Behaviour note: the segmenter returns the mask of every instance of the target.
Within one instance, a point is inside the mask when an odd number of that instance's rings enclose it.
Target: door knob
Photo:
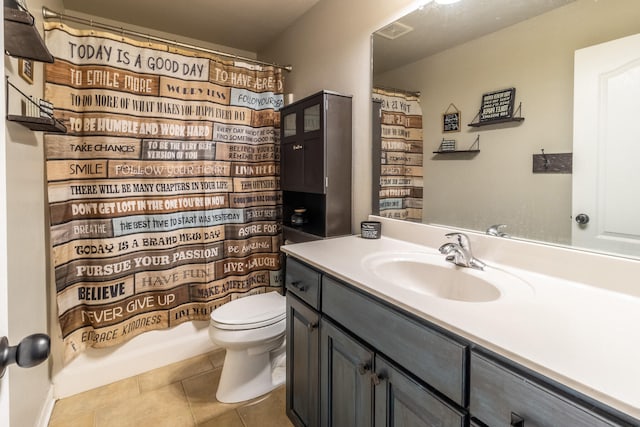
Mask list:
[[[33,334],[25,338],[16,346],[9,346],[8,338],[4,337],[0,338],[0,378],[4,375],[7,366],[14,363],[21,367],[26,368],[35,366],[46,360],[50,352],[50,337],[45,334]]]
[[[589,222],[590,218],[589,217],[587,214],[581,213],[582,214],[578,214],[575,218],[575,221],[580,225],[585,225]]]

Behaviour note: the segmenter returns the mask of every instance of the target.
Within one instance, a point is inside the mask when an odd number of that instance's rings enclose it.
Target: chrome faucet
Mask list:
[[[445,234],[447,238],[451,239],[455,238],[456,242],[449,242],[442,245],[439,249],[440,253],[446,255],[446,260],[462,267],[469,267],[481,270],[485,268],[485,263],[475,258],[472,253],[468,236],[463,233],[456,232],[452,233]]]
[[[488,235],[500,237],[509,237],[509,235],[501,230],[502,228],[506,228],[508,226],[505,224],[498,224],[490,226],[486,231],[487,236]]]

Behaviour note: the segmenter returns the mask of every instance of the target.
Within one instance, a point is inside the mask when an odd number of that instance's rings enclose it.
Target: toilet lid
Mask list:
[[[285,318],[286,314],[286,298],[275,291],[262,294],[256,294],[234,300],[214,310],[211,314],[211,320],[221,328],[232,329],[249,329],[264,326],[275,323]]]

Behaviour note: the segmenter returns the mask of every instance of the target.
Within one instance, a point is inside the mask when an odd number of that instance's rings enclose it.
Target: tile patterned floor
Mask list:
[[[125,427],[129,426],[184,427],[293,427],[285,415],[285,392],[283,386],[265,396],[238,404],[224,404],[214,399],[225,353],[221,350],[157,369],[95,389],[57,401],[48,427]]]

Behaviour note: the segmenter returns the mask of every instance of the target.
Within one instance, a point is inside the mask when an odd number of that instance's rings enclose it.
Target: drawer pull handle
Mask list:
[[[371,379],[373,386],[378,386],[384,378],[384,377],[374,372],[374,373],[371,374]]]
[[[304,292],[307,290],[307,286],[306,286],[300,281],[294,281],[290,283],[293,287],[302,292]]]
[[[299,144],[294,144],[293,146],[293,150],[295,151],[303,149],[303,145]]]
[[[370,371],[370,366],[368,362],[363,362],[358,365],[358,371],[360,375],[363,375]]]
[[[511,412],[511,417],[510,426],[515,427],[524,427],[524,419],[520,416],[518,414]]]
[[[309,323],[307,326],[308,331],[310,332],[318,328],[318,322],[311,322],[313,323]]]

